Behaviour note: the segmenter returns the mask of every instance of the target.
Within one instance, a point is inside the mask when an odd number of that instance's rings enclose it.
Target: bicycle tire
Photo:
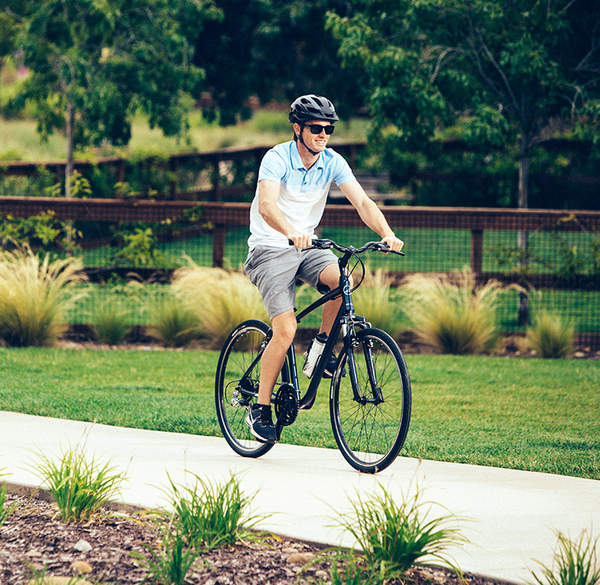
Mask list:
[[[405,441],[409,429],[412,399],[409,374],[404,358],[396,342],[384,331],[372,327],[358,331],[356,335],[357,344],[352,348],[357,374],[359,395],[365,402],[355,401],[350,374],[347,370],[348,354],[342,351],[331,385],[330,400],[330,417],[335,440],[342,454],[352,467],[364,473],[375,473],[387,468],[395,460]],[[375,375],[383,400],[378,404],[365,401],[374,397],[369,380],[367,369],[368,365],[365,350],[369,345],[372,353]]]
[[[216,372],[215,385],[215,398],[217,417],[223,436],[232,449],[241,456],[257,458],[267,452],[275,445],[257,441],[250,431],[245,421],[248,413],[249,406],[256,401],[260,371],[260,360],[253,368],[247,379],[245,388],[239,387],[242,377],[257,356],[271,328],[265,323],[258,320],[248,320],[237,326],[229,335],[222,348]],[[288,382],[289,378],[287,362],[287,357],[280,378],[280,382]]]

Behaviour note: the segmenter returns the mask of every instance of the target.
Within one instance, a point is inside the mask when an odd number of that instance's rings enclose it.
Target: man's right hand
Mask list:
[[[310,234],[299,232],[295,232],[287,234],[288,239],[295,248],[299,248],[301,249],[310,247],[312,244],[312,237]]]

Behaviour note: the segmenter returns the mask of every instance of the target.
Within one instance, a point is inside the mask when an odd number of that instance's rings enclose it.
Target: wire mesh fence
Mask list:
[[[600,212],[437,208],[387,206],[382,208],[390,224],[405,242],[406,257],[373,254],[366,259],[369,268],[385,270],[395,274],[397,284],[410,273],[446,274],[468,268],[480,284],[492,278],[507,284],[517,284],[526,290],[528,320],[543,310],[572,319],[583,343],[600,346]],[[132,324],[147,324],[151,318],[143,298],[124,287],[122,277],[152,280],[153,296],[169,294],[165,285],[173,270],[191,260],[201,266],[217,266],[236,270],[241,269],[247,253],[249,203],[234,203],[177,201],[75,200],[34,198],[0,198],[0,212],[6,217],[32,218],[50,210],[54,221],[68,221],[82,237],[75,241],[91,280],[87,297],[71,313],[72,323],[88,323],[97,307],[115,297],[130,308]],[[377,237],[363,225],[356,211],[350,205],[327,205],[319,235],[347,244],[358,246]],[[526,325],[522,318],[523,294],[508,288],[502,294],[499,312],[500,321],[504,331],[523,331]]]

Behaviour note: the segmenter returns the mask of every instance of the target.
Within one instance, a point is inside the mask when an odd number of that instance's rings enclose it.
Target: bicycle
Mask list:
[[[328,239],[316,239],[309,249],[334,249],[342,254],[338,259],[340,274],[339,286],[316,300],[295,316],[298,323],[329,300],[342,297],[341,307],[304,396],[300,389],[294,344],[289,348],[272,397],[276,418],[277,437],[286,426],[293,424],[301,410],[308,410],[313,406],[325,368],[341,333],[343,346],[339,353],[331,382],[329,398],[331,426],[338,448],[351,466],[363,473],[375,473],[386,468],[395,460],[405,441],[409,426],[411,409],[411,390],[409,374],[402,352],[392,337],[382,330],[371,327],[366,318],[355,315],[352,294],[364,277],[364,265],[359,255],[368,250],[393,253],[383,242],[369,242],[358,248],[342,246]],[[257,398],[260,373],[260,360],[272,334],[270,327],[260,320],[249,320],[241,323],[230,333],[221,351],[216,372],[215,397],[218,421],[225,439],[235,452],[246,457],[259,457],[269,451],[275,444],[257,442],[245,422],[248,409]],[[359,283],[351,286],[350,275],[359,264],[363,267],[363,275]],[[348,267],[352,258],[357,258],[351,271]]]

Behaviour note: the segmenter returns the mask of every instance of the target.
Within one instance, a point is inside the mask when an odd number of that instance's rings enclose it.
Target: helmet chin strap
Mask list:
[[[317,156],[319,153],[309,148],[305,142],[302,136],[303,130],[305,126],[306,125],[301,125],[301,131],[299,135],[297,135],[299,140],[304,146],[313,156]]]

